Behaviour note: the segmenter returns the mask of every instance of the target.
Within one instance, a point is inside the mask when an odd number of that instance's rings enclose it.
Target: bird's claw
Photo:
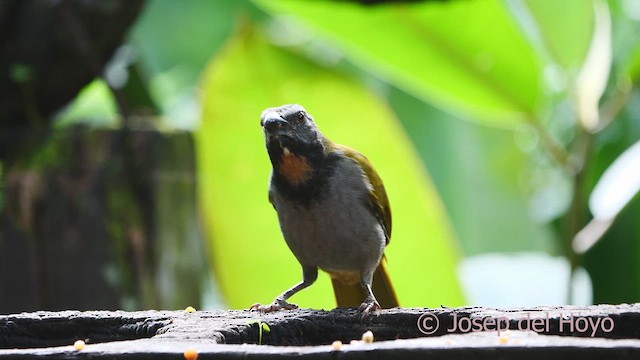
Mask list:
[[[268,313],[277,311],[282,310],[293,310],[299,307],[295,304],[289,303],[283,300],[276,299],[272,304],[267,305],[263,305],[259,303],[254,304],[248,309],[251,311],[258,311],[262,313]]]
[[[361,317],[364,318],[372,314],[378,315],[381,309],[381,307],[378,302],[374,299],[369,300],[369,298],[362,303],[358,309],[358,312],[361,313]]]

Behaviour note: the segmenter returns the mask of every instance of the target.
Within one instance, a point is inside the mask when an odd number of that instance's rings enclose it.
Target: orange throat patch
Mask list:
[[[286,181],[295,186],[297,186],[304,183],[310,179],[312,175],[312,168],[306,157],[294,155],[285,147],[283,154],[280,160],[278,172],[283,176]]]

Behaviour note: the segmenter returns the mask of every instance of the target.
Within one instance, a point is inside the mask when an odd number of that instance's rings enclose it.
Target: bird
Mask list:
[[[398,307],[399,303],[388,273],[384,251],[390,240],[392,226],[390,205],[382,180],[366,157],[350,147],[334,143],[321,133],[312,117],[303,106],[296,104],[287,104],[277,107],[268,108],[262,112],[260,122],[264,135],[265,145],[272,167],[268,189],[268,199],[276,211],[281,231],[285,241],[302,268],[302,280],[276,297],[269,305],[253,304],[249,309],[264,312],[297,309],[297,305],[286,301],[293,295],[310,286],[316,281],[319,268],[331,277],[337,307],[357,307],[361,314],[379,313],[380,309]]]

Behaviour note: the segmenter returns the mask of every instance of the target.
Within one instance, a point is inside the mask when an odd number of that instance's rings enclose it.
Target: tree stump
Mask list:
[[[39,312],[0,316],[0,358],[24,359],[39,356],[55,359],[79,358],[114,359],[180,359],[189,348],[198,353],[198,359],[267,359],[298,356],[311,359],[357,358],[430,359],[447,359],[470,358],[478,359],[509,358],[525,359],[578,357],[582,359],[609,358],[637,358],[640,354],[640,304],[580,307],[571,306],[510,309],[503,310],[478,307],[444,308],[400,308],[384,310],[379,314],[361,318],[355,309],[335,309],[330,311],[303,309],[265,314],[243,310],[217,311],[155,311],[127,312],[90,311]],[[376,340],[371,343],[361,341],[362,334],[371,330]],[[82,339],[86,344],[82,350],[75,350],[73,343]],[[343,345],[331,344],[339,339]]]

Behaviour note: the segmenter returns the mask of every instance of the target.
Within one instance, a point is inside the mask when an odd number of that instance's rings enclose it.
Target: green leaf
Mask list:
[[[579,119],[583,128],[594,133],[600,125],[600,116],[599,103],[608,83],[612,59],[611,19],[609,10],[605,2],[595,1],[595,26],[590,47],[575,84],[577,109]]]
[[[186,82],[193,84],[202,68],[206,65],[209,59],[224,42],[225,38],[229,35],[233,26],[235,12],[243,6],[243,1],[231,0],[214,1],[206,0],[193,0],[186,2],[177,2],[170,0],[149,0],[140,18],[131,31],[130,39],[137,51],[146,75],[161,73],[179,67],[184,74]],[[188,41],[192,39],[197,39],[197,41]]]
[[[633,198],[640,190],[640,141],[638,141],[622,153],[607,169],[599,180],[589,198],[589,207],[594,217],[603,220],[611,219],[615,218],[618,214]]]
[[[161,120],[165,126],[176,129],[191,130],[195,128],[200,117],[197,101],[197,91],[195,87],[198,82],[201,72],[209,60],[223,44],[233,29],[236,13],[247,5],[245,0],[219,0],[215,1],[205,0],[176,1],[170,0],[150,0],[133,28],[129,37],[132,45],[135,49],[139,66],[152,99],[164,116]]]
[[[589,207],[594,219],[575,236],[573,243],[574,250],[578,253],[584,253],[600,240],[619,214],[640,191],[640,148],[640,140],[622,153],[604,172],[596,184],[589,198]]]
[[[456,276],[457,248],[442,204],[413,147],[390,110],[382,101],[356,82],[284,50],[268,44],[255,31],[245,28],[236,35],[210,64],[203,77],[203,124],[196,134],[199,195],[211,261],[222,292],[231,308],[246,308],[255,302],[270,303],[277,295],[301,280],[301,268],[287,247],[279,230],[276,213],[267,200],[267,185],[271,166],[265,148],[258,117],[263,109],[287,103],[301,103],[313,115],[324,134],[336,142],[350,145],[362,152],[370,159],[384,180],[394,213],[394,235],[386,252],[391,275],[402,306],[462,305],[462,297]],[[322,272],[316,284],[302,291],[291,300],[303,307],[334,308],[335,303],[328,276]]]
[[[566,69],[575,71],[581,67],[590,45],[594,27],[594,5],[592,0],[527,0],[525,2],[535,23],[544,46],[554,60]]]
[[[615,220],[601,240],[585,253],[584,260],[585,267],[592,278],[594,291],[594,303],[627,303],[636,301],[640,296],[640,220],[640,196],[637,196],[617,214]],[[640,99],[636,90],[628,103],[628,110],[620,113],[615,121],[594,138],[594,152],[585,174],[586,190],[583,195],[583,202],[586,206],[593,191],[604,175],[622,154],[640,139],[640,128],[636,113],[630,110],[640,108]]]
[[[82,89],[76,98],[56,116],[55,122],[55,126],[60,127],[81,123],[96,127],[114,127],[118,126],[120,122],[113,95],[107,85],[103,80],[96,79]]]
[[[455,113],[464,113],[484,124],[510,126],[535,112],[542,95],[539,78],[540,64],[532,47],[501,2],[496,0],[475,1],[425,2],[418,4],[391,4],[368,7],[349,2],[278,0],[253,0],[260,6],[274,15],[288,14],[295,16],[339,45],[350,59],[410,93]]]
[[[533,205],[523,189],[533,177],[528,157],[537,143],[537,137],[523,129],[516,131],[492,127],[480,126],[449,115],[393,87],[388,92],[388,98],[426,165],[446,206],[465,256],[469,256],[489,252],[518,252],[535,250],[553,252],[556,247],[548,229],[543,225],[539,215],[532,219],[532,214],[540,213],[529,208]],[[547,198],[539,201],[546,212],[552,208]],[[548,182],[553,179],[545,173],[534,176]],[[551,196],[558,202],[558,195],[555,191]]]
[[[635,50],[631,56],[630,60],[629,60],[625,70],[629,76],[631,83],[636,84],[640,82],[640,45]]]
[[[594,289],[594,304],[610,303],[609,304],[636,302],[640,295],[640,221],[640,197],[636,197],[631,203],[624,208],[603,238],[594,245],[585,255],[585,265],[592,278]]]

